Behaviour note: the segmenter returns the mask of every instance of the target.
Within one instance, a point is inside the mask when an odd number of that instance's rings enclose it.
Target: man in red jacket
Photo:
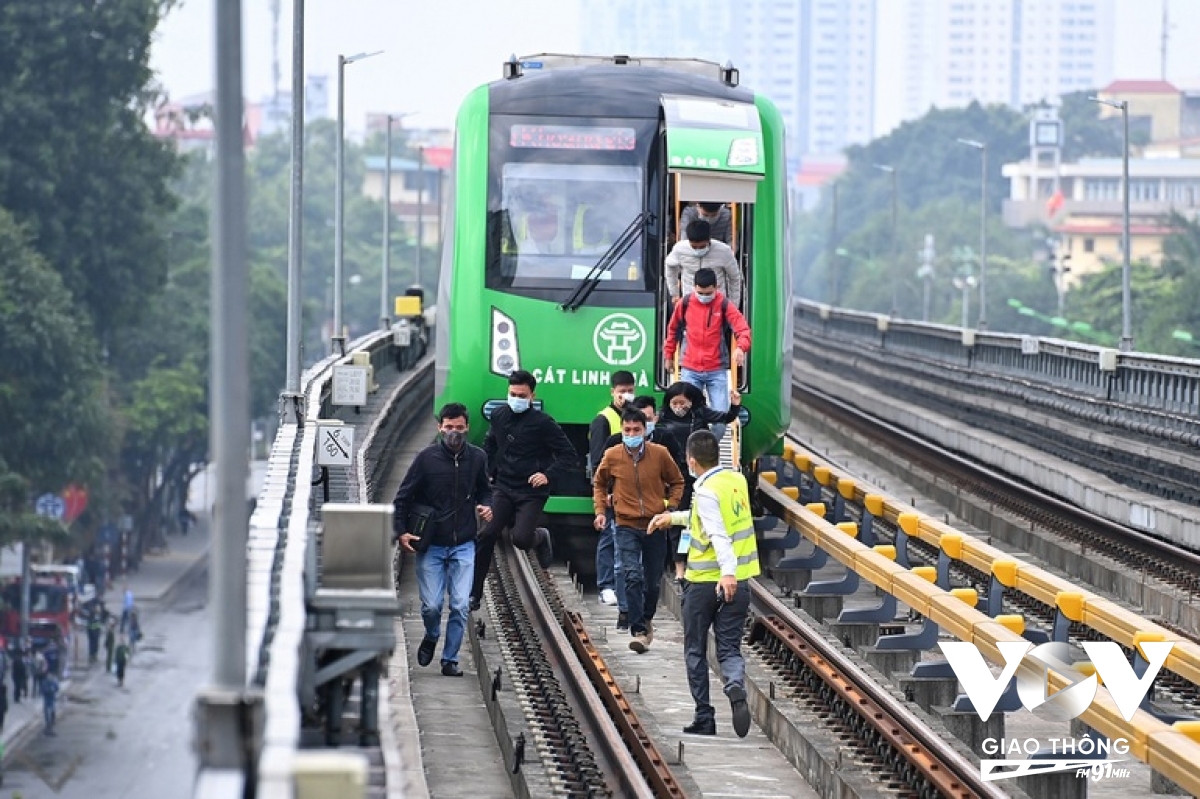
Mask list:
[[[665,363],[673,363],[675,352],[681,343],[681,379],[707,392],[709,407],[720,412],[730,408],[729,379],[731,334],[737,338],[732,358],[739,368],[743,367],[751,342],[750,328],[743,314],[716,289],[716,273],[710,268],[701,268],[695,273],[693,290],[676,306],[670,320],[663,352]],[[722,424],[713,424],[712,431],[720,441],[726,427]]]

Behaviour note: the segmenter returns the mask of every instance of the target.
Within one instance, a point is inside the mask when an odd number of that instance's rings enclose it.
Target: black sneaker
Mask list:
[[[751,722],[751,716],[748,706],[746,692],[741,686],[734,685],[727,694],[731,704],[734,732],[741,738],[746,737],[749,731]]]
[[[535,546],[536,553],[539,563],[543,569],[548,569],[552,563],[553,557],[553,548],[550,533],[548,529],[543,527],[535,528],[535,533],[537,537],[537,542]]]
[[[470,597],[469,608],[471,612],[475,612],[480,610],[481,603],[481,599],[476,597]]]
[[[630,628],[627,612],[619,612],[616,625],[616,630],[619,632],[628,632]]]
[[[437,639],[424,637],[419,647],[417,655],[417,661],[420,666],[428,666],[431,662],[436,647]]]
[[[691,724],[683,728],[683,733],[695,735],[716,736],[716,729],[715,720],[702,721],[700,720],[694,720]]]
[[[460,677],[464,676],[457,663],[453,662],[444,662],[442,665],[441,672],[443,676],[456,677]]]

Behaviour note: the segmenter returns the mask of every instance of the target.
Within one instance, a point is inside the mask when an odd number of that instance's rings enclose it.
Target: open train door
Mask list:
[[[765,177],[765,155],[759,111],[753,103],[691,96],[663,95],[662,103],[667,145],[668,203],[664,216],[676,227],[674,240],[680,240],[685,232],[677,228],[683,209],[689,202],[717,202],[727,204],[731,213],[731,246],[741,268],[743,279],[742,310],[752,327],[754,323],[751,303],[753,206],[757,197],[758,185]],[[735,468],[740,468],[740,423],[736,421],[727,427],[722,446],[722,462]],[[737,386],[743,394],[750,391],[750,371],[731,368],[730,387]],[[663,364],[668,381],[678,379],[678,364]],[[664,269],[660,297],[663,304],[670,304]],[[663,339],[669,314],[664,314]]]

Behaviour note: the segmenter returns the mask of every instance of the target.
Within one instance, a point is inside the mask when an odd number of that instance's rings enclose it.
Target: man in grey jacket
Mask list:
[[[736,307],[741,307],[743,280],[741,271],[730,247],[721,241],[712,240],[710,223],[702,220],[695,220],[688,224],[685,241],[677,242],[665,260],[667,284],[673,303],[678,304],[683,296],[692,291],[695,273],[701,268],[708,267],[716,273],[718,290]]]
[[[701,202],[696,204],[687,206],[683,211],[680,218],[680,229],[686,232],[691,221],[700,220],[708,222],[711,229],[711,238],[732,246],[731,240],[732,216],[730,209],[721,203],[711,202]]]

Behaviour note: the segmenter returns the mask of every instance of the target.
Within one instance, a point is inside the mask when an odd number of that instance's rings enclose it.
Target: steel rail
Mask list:
[[[526,555],[502,547],[497,550],[497,557],[508,558],[512,568],[519,600],[528,612],[552,667],[559,677],[558,683],[577,712],[576,716],[587,736],[587,740],[603,773],[606,783],[616,796],[655,799],[660,796],[646,779],[596,691],[584,667],[571,645],[561,623],[550,608]]]
[[[1069,531],[1059,531],[1075,541],[1077,536],[1088,535],[1078,540],[1103,553],[1125,560],[1129,555],[1120,551],[1120,547],[1131,547],[1152,560],[1162,579],[1192,593],[1200,589],[1200,555],[1172,543],[1097,515],[950,451],[860,410],[814,387],[793,381],[793,396],[802,395],[806,401],[851,423],[887,446],[941,472],[954,472],[956,481],[976,483],[989,499],[1022,515],[1013,498],[1047,509],[1082,529],[1074,535]],[[1186,566],[1191,575],[1177,575],[1179,565]]]
[[[665,759],[638,719],[636,714],[608,669],[601,655],[592,643],[579,614],[563,611],[563,628],[575,652],[591,680],[593,686],[606,707],[628,749],[637,761],[643,774],[657,797],[681,797],[685,796]]]
[[[898,700],[873,680],[845,655],[806,625],[783,603],[757,581],[751,581],[752,611],[759,617],[759,621],[844,701],[933,787],[944,797],[1002,799],[1007,795],[994,785],[984,781],[977,766],[957,752]]]

